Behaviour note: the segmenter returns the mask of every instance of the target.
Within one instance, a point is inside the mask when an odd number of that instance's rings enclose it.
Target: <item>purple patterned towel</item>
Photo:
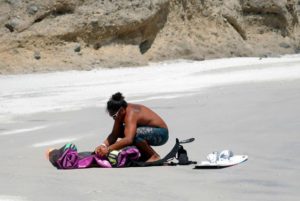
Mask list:
[[[110,163],[108,159],[105,157],[100,157],[96,155],[92,152],[84,152],[78,153],[77,150],[78,149],[68,148],[66,150],[64,145],[62,148],[54,150],[49,154],[49,159],[52,164],[59,169],[77,169],[93,167],[111,168],[113,167]],[[125,167],[133,160],[138,160],[140,156],[140,152],[139,151],[136,147],[132,146],[125,148],[119,152],[118,156],[118,162],[116,167]]]
[[[118,156],[118,160],[117,167],[126,167],[130,161],[137,161],[140,157],[141,155],[139,151],[136,147],[132,146],[128,147],[126,147],[120,152]]]
[[[67,149],[67,150],[63,152],[62,156],[56,161],[57,164],[59,169],[73,169],[78,167],[78,165],[79,157],[77,151],[71,149]]]

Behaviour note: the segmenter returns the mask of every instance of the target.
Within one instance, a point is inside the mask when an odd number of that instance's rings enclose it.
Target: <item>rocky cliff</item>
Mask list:
[[[300,1],[292,0],[157,0],[52,0],[45,1],[41,0],[0,0],[0,73],[20,73],[75,69],[89,69],[103,67],[146,65],[150,62],[154,62],[181,58],[199,60],[222,57],[245,56],[258,56],[262,57],[296,53],[300,50],[299,16],[300,12]]]

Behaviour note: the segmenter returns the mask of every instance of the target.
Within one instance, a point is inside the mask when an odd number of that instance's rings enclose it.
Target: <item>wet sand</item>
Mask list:
[[[7,200],[59,200],[63,201],[74,200],[122,200],[126,201],[143,200],[162,200],[166,201],[183,200],[220,200],[224,201],[241,200],[249,201],[260,200],[268,201],[285,200],[298,200],[300,186],[299,182],[300,176],[299,172],[300,160],[298,156],[300,149],[300,139],[299,135],[300,125],[300,80],[254,83],[210,88],[180,98],[166,99],[159,99],[139,102],[150,107],[163,116],[170,128],[170,138],[167,144],[156,149],[163,157],[173,145],[176,138],[183,139],[195,136],[196,141],[185,146],[191,160],[201,161],[212,151],[230,149],[237,154],[246,154],[250,157],[247,162],[233,167],[217,170],[194,170],[193,165],[187,166],[110,169],[103,169],[97,168],[78,170],[56,170],[45,158],[45,150],[49,147],[60,147],[67,141],[73,141],[81,151],[93,150],[110,131],[113,123],[102,107],[90,108],[68,112],[39,113],[32,115],[15,117],[14,121],[9,123],[0,123],[1,166],[0,171],[0,201]]]

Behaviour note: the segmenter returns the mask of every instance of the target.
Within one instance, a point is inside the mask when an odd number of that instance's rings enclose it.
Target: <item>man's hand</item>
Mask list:
[[[103,156],[101,157],[106,156],[107,156],[109,152],[109,148],[104,144],[101,145],[97,147],[96,147],[95,151],[96,155]]]

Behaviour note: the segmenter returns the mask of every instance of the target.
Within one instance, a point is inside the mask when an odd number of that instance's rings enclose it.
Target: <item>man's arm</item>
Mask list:
[[[121,131],[120,125],[119,121],[116,120],[114,123],[112,131],[108,136],[103,142],[103,143],[95,148],[95,153],[100,154],[98,155],[103,155],[107,154],[109,145],[114,144],[117,140]]]
[[[121,122],[120,122],[116,120],[114,123],[112,131],[108,136],[103,143],[104,144],[107,146],[111,145],[115,143],[119,137],[119,135],[121,131]]]
[[[137,123],[137,119],[136,115],[132,112],[128,114],[125,120],[125,127],[124,134],[124,138],[118,141],[113,144],[112,144],[107,148],[110,150],[118,150],[130,145],[132,145],[136,134]]]
[[[124,136],[125,137],[109,146],[109,150],[117,150],[121,149],[125,147],[133,144],[133,141],[136,134],[137,120],[137,114],[136,116],[134,112],[129,112],[126,116],[124,120],[125,125]]]
[[[113,131],[104,142],[105,143],[96,148],[95,152],[100,155],[103,156],[107,155],[111,150],[118,150],[130,145],[132,145],[134,138],[136,134],[137,122],[137,116],[132,112],[128,114],[127,114],[125,119],[125,123],[124,138],[118,141],[116,141],[119,135],[120,130],[117,130],[121,128],[116,126],[118,125],[122,125],[116,119],[114,126]],[[113,142],[115,143],[110,143]]]
[[[117,150],[121,149],[125,147],[133,144],[133,142],[135,134],[136,126],[131,125],[133,126],[131,126],[129,125],[125,127],[125,137],[120,140],[109,146],[108,147],[109,150]]]

